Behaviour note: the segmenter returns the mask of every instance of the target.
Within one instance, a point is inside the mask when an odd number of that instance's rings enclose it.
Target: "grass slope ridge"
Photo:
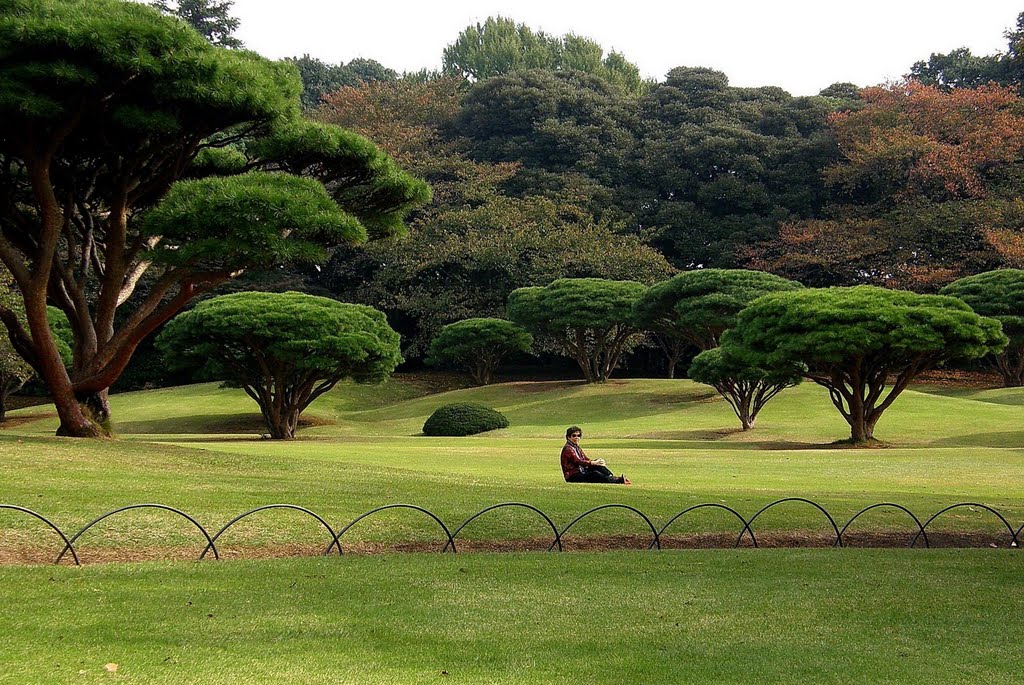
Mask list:
[[[381,387],[342,384],[307,410],[314,422],[289,443],[259,440],[256,407],[239,391],[204,385],[118,395],[111,399],[121,440],[103,443],[52,438],[53,419],[25,420],[42,412],[39,408],[22,409],[13,425],[0,431],[0,449],[5,455],[0,502],[29,507],[51,518],[69,534],[106,511],[138,502],[158,502],[186,510],[213,532],[236,515],[260,505],[284,502],[311,508],[338,528],[376,506],[403,501],[428,508],[453,528],[478,510],[501,501],[524,501],[544,510],[562,527],[585,509],[615,501],[640,508],[659,525],[686,507],[703,502],[727,503],[748,517],[774,499],[795,496],[819,501],[841,523],[869,504],[894,500],[924,518],[951,504],[972,499],[998,508],[1017,528],[1024,519],[1024,437],[1019,406],[1012,403],[909,391],[884,416],[877,434],[892,445],[886,449],[835,448],[830,442],[845,435],[844,425],[820,388],[808,385],[787,390],[768,406],[757,429],[742,434],[728,406],[706,387],[682,380],[621,380],[599,385],[568,382],[513,383],[435,393],[423,377],[397,377]],[[185,521],[160,511],[134,511],[113,517],[85,535],[78,546],[88,561],[89,550],[126,547],[194,549],[200,534]],[[222,541],[228,547],[320,544],[326,532],[311,518],[295,513],[273,512],[247,518]],[[588,455],[606,458],[614,470],[627,472],[637,485],[630,489],[564,485],[557,463],[566,425],[583,425]],[[498,433],[460,438],[426,438],[418,434],[425,418],[440,404],[458,401],[488,404],[509,417],[512,426]],[[345,541],[374,543],[438,541],[437,525],[411,511],[391,511],[357,524]],[[527,539],[551,534],[542,520],[521,511],[499,511],[480,518],[462,534],[469,540]],[[51,548],[29,554],[45,537],[36,521],[0,511],[1,546],[19,558],[52,559]],[[830,526],[811,506],[779,506],[758,519],[756,531],[827,533]],[[572,530],[578,536],[644,534],[644,523],[619,509],[592,516]],[[959,509],[933,524],[942,528],[1005,534],[1005,528],[987,512]],[[676,533],[736,532],[737,520],[719,512],[701,511],[672,525]],[[913,524],[903,512],[876,509],[857,521],[858,530],[913,531]],[[224,432],[251,418],[256,430]],[[1024,392],[992,391],[1005,401]]]

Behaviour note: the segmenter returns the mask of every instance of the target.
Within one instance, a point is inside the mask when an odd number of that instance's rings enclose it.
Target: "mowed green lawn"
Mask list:
[[[77,542],[85,566],[15,565],[12,561],[46,562],[60,549],[56,536],[28,516],[0,510],[0,665],[0,683],[645,683],[1017,683],[1024,608],[1024,556],[1012,549],[775,549],[350,555],[325,558],[254,559],[269,554],[313,553],[328,539],[320,524],[298,513],[263,512],[243,521],[218,543],[229,561],[88,563],[119,558],[189,558],[203,547],[196,529],[165,511],[137,510],[109,518]],[[594,387],[575,383],[520,383],[436,394],[422,378],[398,377],[383,387],[342,386],[313,406],[300,439],[286,443],[260,440],[258,414],[241,392],[205,385],[115,396],[112,403],[121,439],[102,443],[52,438],[55,421],[39,408],[23,410],[0,433],[0,502],[37,509],[70,532],[117,506],[154,501],[186,510],[213,531],[248,508],[283,502],[314,509],[337,528],[378,504],[405,502],[427,507],[453,528],[477,510],[500,501],[521,501],[540,507],[561,527],[590,506],[621,502],[644,510],[658,526],[684,507],[703,502],[727,503],[749,517],[767,502],[790,495],[815,499],[843,521],[864,506],[885,500],[905,504],[923,517],[959,501],[976,501],[999,508],[1016,528],[1024,518],[1024,390],[917,389],[898,401],[878,426],[884,448],[856,449],[831,446],[848,432],[822,391],[810,385],[787,391],[765,410],[757,430],[741,434],[728,407],[705,388],[685,381],[627,380]],[[482,401],[508,414],[512,428],[466,439],[436,439],[418,435],[422,422],[437,405],[452,401]],[[556,463],[565,426],[582,424],[585,448],[633,478],[633,487],[564,485]],[[437,526],[417,512],[399,511],[364,520],[342,538],[348,547],[442,542]],[[551,530],[529,511],[505,510],[480,518],[459,537],[459,542],[543,546]],[[644,522],[621,510],[605,510],[576,526],[565,541],[612,539],[642,549]],[[774,533],[827,537],[829,525],[813,507],[797,504],[771,509],[754,526],[763,541]],[[933,527],[998,534],[1002,524],[982,510],[957,509]],[[678,522],[669,532],[736,532],[739,524],[721,511],[706,511]],[[899,531],[909,541],[915,526],[901,511],[875,510],[856,522],[860,531]]]
[[[271,683],[786,683],[1019,683],[1023,561],[1016,550],[787,550],[776,549],[552,554],[423,554],[211,563],[102,564],[80,568],[1,567],[0,684],[122,683],[256,684]]]
[[[926,387],[905,393],[882,419],[876,432],[886,447],[857,449],[830,444],[849,432],[822,389],[808,384],[786,391],[767,407],[754,431],[741,433],[729,407],[708,388],[688,381],[622,380],[600,385],[565,382],[515,383],[434,393],[428,378],[399,376],[382,386],[341,385],[305,412],[311,423],[294,442],[263,440],[256,406],[241,392],[210,384],[113,396],[112,405],[120,440],[100,442],[53,438],[56,420],[37,407],[16,412],[16,424],[0,431],[3,474],[0,501],[39,510],[71,534],[96,516],[118,507],[145,502],[160,503],[190,512],[213,533],[241,512],[264,505],[286,502],[316,511],[336,529],[376,506],[404,502],[428,508],[452,528],[484,507],[504,501],[522,501],[545,510],[560,528],[588,508],[620,502],[643,510],[658,527],[687,506],[707,502],[728,505],[748,517],[770,501],[785,497],[808,497],[830,510],[840,526],[861,508],[884,500],[907,506],[923,519],[951,504],[970,500],[997,508],[1016,529],[1024,518],[1024,389],[938,392]],[[152,550],[152,558],[165,558],[168,546],[180,557],[199,554],[201,535],[184,520],[161,510],[135,510],[105,520],[77,543],[86,562],[92,550]],[[255,514],[228,531],[219,544],[244,556],[245,548],[304,545],[307,551],[330,538],[317,521],[294,511]],[[421,424],[434,408],[452,400],[482,402],[503,411],[511,421],[510,429],[464,438],[430,438],[420,435]],[[632,478],[633,487],[564,484],[557,463],[566,425],[583,425],[585,450]],[[423,514],[399,509],[363,520],[343,537],[345,543],[429,542],[442,540],[440,529]],[[543,519],[522,509],[505,509],[479,518],[460,535],[460,541],[551,538]],[[5,532],[0,547],[20,558],[46,560],[59,549],[56,537],[31,518],[0,511]],[[756,533],[796,533],[822,537],[832,530],[826,519],[808,504],[776,506],[756,520]],[[566,541],[610,534],[645,534],[647,524],[627,511],[615,509],[600,512],[574,527]],[[680,519],[668,533],[739,532],[740,523],[724,511],[707,509]],[[1007,528],[985,510],[961,508],[941,517],[933,527],[998,534]],[[909,537],[916,528],[907,515],[894,509],[876,509],[856,521],[851,531],[905,531]]]

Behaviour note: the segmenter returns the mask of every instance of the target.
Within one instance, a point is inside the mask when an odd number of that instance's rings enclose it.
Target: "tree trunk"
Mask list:
[[[110,419],[110,410],[108,397],[109,393],[108,388],[101,391],[78,396],[77,399],[82,408],[84,415],[104,432],[105,436],[109,437],[113,435]]]
[[[60,357],[47,321],[45,300],[39,300],[26,294],[26,319],[33,341],[33,345],[36,356],[37,371],[49,390],[60,420],[56,435],[68,437],[106,437],[107,433],[91,420],[74,394],[71,381]]]
[[[1024,350],[1019,349],[1013,350],[1009,346],[1000,354],[994,360],[993,365],[1003,378],[1003,387],[1019,387],[1024,386]]]
[[[271,407],[269,410],[264,412],[264,416],[269,433],[272,439],[287,440],[295,437],[298,416],[298,412],[287,408],[283,408],[279,411]]]

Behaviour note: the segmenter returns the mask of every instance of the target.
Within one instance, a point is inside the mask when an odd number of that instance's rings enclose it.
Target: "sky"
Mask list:
[[[423,2],[345,2],[341,0],[235,0],[231,13],[242,22],[236,34],[251,49],[272,58],[309,54],[331,64],[369,57],[400,72],[440,67],[442,50],[467,26],[500,14],[557,36],[569,32],[592,38],[607,50],[616,49],[637,65],[644,76],[661,80],[674,66],[707,66],[724,72],[734,86],[778,85],[795,95],[810,95],[835,82],[852,82],[862,87],[900,78],[916,60],[964,46],[981,55],[1006,50],[1005,31],[1015,25],[1017,15],[1024,10],[1024,2],[997,0],[951,1],[941,0],[866,0],[839,2],[827,0],[681,0],[670,2],[631,1],[614,3],[520,0],[513,2],[466,0]]]

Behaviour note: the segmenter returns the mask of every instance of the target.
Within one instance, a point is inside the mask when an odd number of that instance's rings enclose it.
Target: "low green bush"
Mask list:
[[[455,403],[441,406],[432,413],[423,425],[423,434],[430,436],[462,436],[475,434],[510,426],[508,419],[498,411],[482,405],[467,403]]]

